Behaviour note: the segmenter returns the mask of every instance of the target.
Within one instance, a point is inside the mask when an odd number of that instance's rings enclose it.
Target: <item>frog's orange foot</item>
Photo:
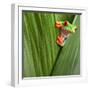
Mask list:
[[[56,21],[55,26],[57,29],[61,29],[63,27],[60,21]]]
[[[57,41],[56,41],[58,45],[63,46],[64,46],[64,38],[62,36],[58,36]]]
[[[64,46],[64,42],[62,43],[59,42],[59,40],[57,40],[56,43],[61,46]]]

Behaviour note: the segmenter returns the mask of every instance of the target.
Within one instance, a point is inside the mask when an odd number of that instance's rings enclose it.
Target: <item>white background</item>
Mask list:
[[[10,86],[11,72],[11,3],[16,3],[20,1],[18,0],[1,0],[0,5],[0,90],[7,89],[11,90],[14,89],[14,88]],[[37,5],[37,6],[41,5],[39,6],[48,6],[48,5],[60,7],[64,6],[67,7],[65,6],[72,7],[80,7],[78,8],[82,7],[87,8],[88,13],[87,22],[87,37],[88,43],[87,41],[88,50],[84,52],[86,53],[84,54],[87,54],[86,60],[87,62],[88,80],[88,82],[82,83],[73,83],[63,84],[65,83],[61,84],[60,82],[60,84],[56,82],[56,84],[55,85],[49,84],[50,85],[36,86],[25,87],[15,88],[21,90],[25,89],[30,90],[42,90],[42,89],[46,90],[50,89],[51,90],[51,89],[55,90],[56,89],[61,90],[59,89],[63,90],[67,90],[65,89],[72,90],[90,90],[90,69],[89,71],[90,67],[90,62],[89,58],[90,59],[89,55],[90,51],[90,39],[89,41],[90,35],[89,36],[90,32],[89,25],[90,15],[90,5],[89,7],[90,3],[89,0],[20,0],[21,3],[28,3],[33,4],[33,6]]]

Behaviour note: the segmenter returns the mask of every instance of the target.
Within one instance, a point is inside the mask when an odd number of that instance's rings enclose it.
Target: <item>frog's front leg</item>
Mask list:
[[[60,34],[57,38],[57,41],[56,41],[58,45],[63,46],[64,46],[64,40],[65,40],[63,36],[61,35]]]

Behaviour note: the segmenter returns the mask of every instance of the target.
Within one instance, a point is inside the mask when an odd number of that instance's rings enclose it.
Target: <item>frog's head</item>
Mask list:
[[[70,23],[68,22],[70,21],[56,21],[55,26],[57,29],[61,30],[65,30],[71,33],[74,33],[77,27],[74,25]]]

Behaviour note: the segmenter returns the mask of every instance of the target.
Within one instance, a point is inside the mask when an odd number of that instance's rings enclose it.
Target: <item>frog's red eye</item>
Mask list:
[[[65,21],[64,24],[64,26],[68,26],[68,21]]]

